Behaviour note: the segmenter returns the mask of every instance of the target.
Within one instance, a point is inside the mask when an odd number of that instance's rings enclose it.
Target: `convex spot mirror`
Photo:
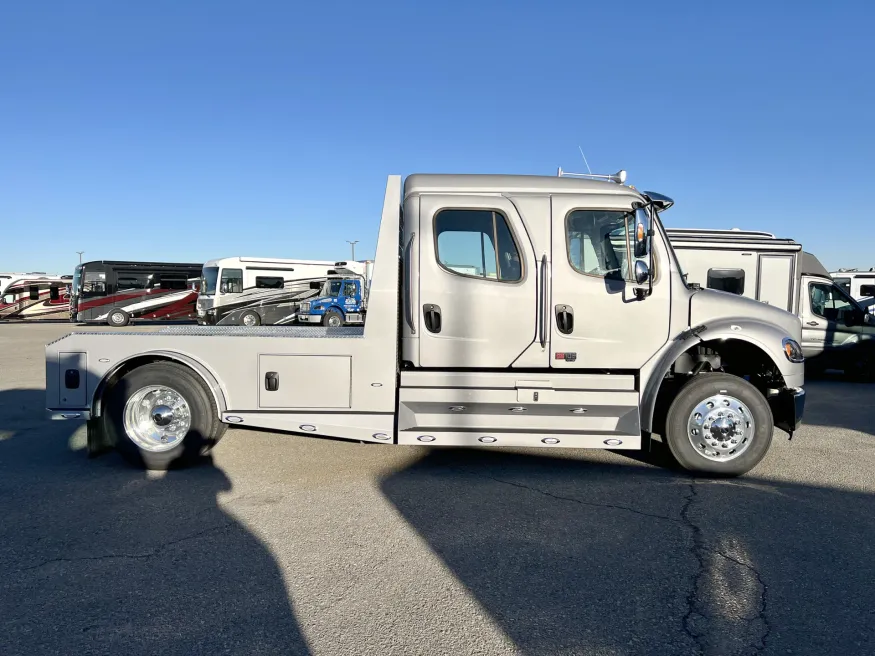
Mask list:
[[[636,260],[634,267],[634,272],[635,280],[638,285],[643,285],[650,279],[650,270],[647,264],[644,260]]]

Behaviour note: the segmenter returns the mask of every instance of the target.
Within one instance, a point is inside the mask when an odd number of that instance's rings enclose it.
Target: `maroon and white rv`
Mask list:
[[[74,271],[70,304],[70,320],[74,322],[102,322],[115,327],[125,326],[133,320],[147,320],[194,321],[196,317],[197,286],[190,281],[201,276],[202,264],[113,261],[94,261],[78,265]]]
[[[17,320],[38,319],[42,320],[65,319],[69,316],[69,287],[73,276],[63,276],[51,275],[40,272],[33,273],[0,273],[0,320]]]

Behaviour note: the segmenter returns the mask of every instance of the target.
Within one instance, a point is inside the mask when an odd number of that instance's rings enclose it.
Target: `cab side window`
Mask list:
[[[833,322],[842,321],[846,323],[856,308],[835,286],[821,283],[812,283],[809,288],[811,310],[816,315]]]
[[[353,283],[346,283],[344,286],[344,296],[349,297],[354,297],[356,294],[356,285]]]
[[[633,221],[632,213],[616,210],[574,210],[566,218],[566,240],[569,261],[572,267],[580,273],[599,277],[632,280],[631,260],[629,246],[629,234]]]
[[[464,276],[489,279],[506,282],[521,281],[523,269],[519,251],[509,228],[506,217],[499,211],[485,210],[448,209],[439,211],[434,220],[434,228],[437,256],[441,266],[449,272]]]

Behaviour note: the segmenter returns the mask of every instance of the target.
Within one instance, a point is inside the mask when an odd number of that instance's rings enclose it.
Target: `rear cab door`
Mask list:
[[[424,367],[461,368],[510,368],[536,340],[538,324],[538,268],[532,245],[519,214],[511,201],[500,195],[455,195],[423,194],[420,199],[419,244],[419,295],[417,324],[421,327],[419,342],[419,364]],[[546,351],[542,356],[541,366],[546,366]]]

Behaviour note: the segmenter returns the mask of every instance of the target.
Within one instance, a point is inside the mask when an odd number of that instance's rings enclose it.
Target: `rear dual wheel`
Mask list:
[[[102,417],[102,428],[124,458],[134,465],[152,470],[164,470],[191,464],[204,455],[218,443],[227,428],[220,420],[215,400],[200,377],[184,365],[172,362],[158,362],[139,367],[127,373],[107,391]]]
[[[666,424],[666,440],[671,453],[681,466],[690,471],[721,476],[737,476],[748,472],[762,460],[770,446],[774,429],[774,421],[768,402],[756,388],[744,379],[721,373],[708,373],[695,376],[680,390],[669,408]]]

